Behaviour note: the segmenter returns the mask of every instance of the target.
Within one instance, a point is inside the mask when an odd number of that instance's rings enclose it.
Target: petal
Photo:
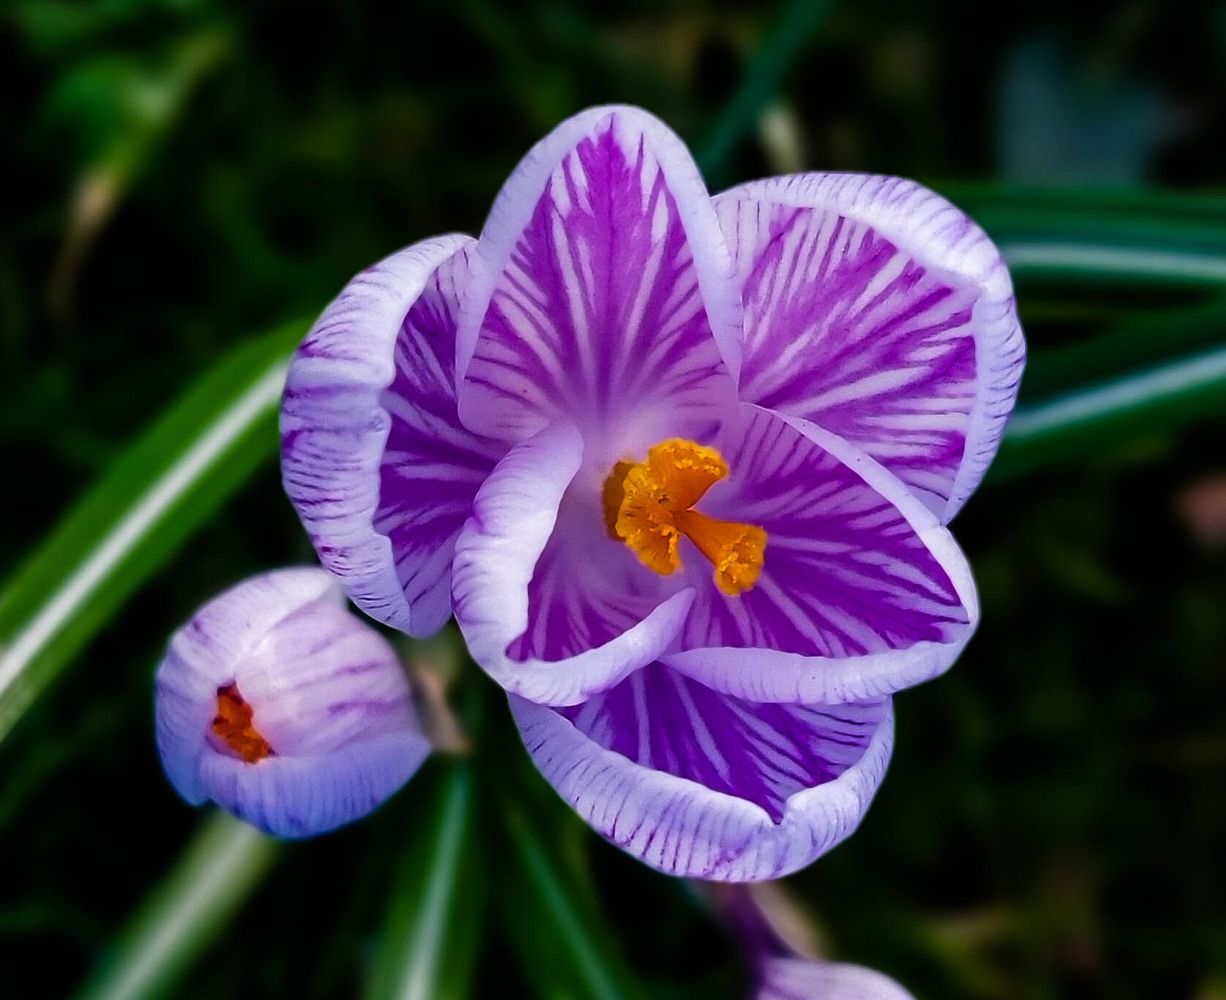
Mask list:
[[[866,175],[806,174],[755,182],[724,193],[715,199],[720,219],[734,255],[745,308],[745,344],[740,388],[742,399],[805,418],[856,443],[905,481],[946,524],[978,485],[996,451],[1021,378],[1025,348],[1006,265],[984,232],[948,201],[909,180]]]
[[[375,630],[346,610],[343,594],[331,576],[321,569],[289,569],[256,576],[210,601],[174,636],[157,674],[155,704],[158,747],[167,775],[180,795],[194,805],[210,799],[266,832],[291,838],[319,833],[367,814],[406,782],[429,753],[429,745],[415,721],[407,678],[393,650]],[[232,686],[250,709],[252,723],[272,753],[251,763],[219,747],[212,723],[218,712],[220,688]]]
[[[970,638],[978,619],[978,603],[969,567],[950,534],[900,481],[849,443],[812,424],[746,405],[740,427],[729,429],[721,448],[732,473],[705,497],[701,508],[713,517],[758,525],[767,533],[764,567],[754,587],[735,597],[724,594],[711,580],[710,567],[693,554],[686,562],[697,595],[681,637],[681,651],[665,656],[667,662],[719,690],[760,701],[841,702],[878,697],[930,678],[949,667]]]
[[[417,731],[406,674],[394,650],[376,630],[331,599],[309,603],[285,616],[263,635],[258,644],[231,666],[231,677],[256,713],[259,730],[282,758],[324,757],[384,732],[399,735]]]
[[[458,288],[466,275],[468,238],[449,235],[404,249],[355,277],[314,325],[291,364],[281,415],[283,482],[324,565],[339,577],[353,601],[375,618],[416,636],[432,634],[450,617],[450,565],[456,535],[469,513],[476,490],[506,447],[467,431],[458,420],[454,384],[455,330]]]
[[[877,971],[852,964],[826,962],[796,957],[770,957],[762,963],[759,986],[754,1000],[914,1000],[914,996],[892,979]]]
[[[405,733],[387,733],[354,743],[335,753],[318,757],[271,757],[255,765],[216,754],[202,761],[201,774],[210,798],[232,814],[271,835],[293,839],[318,835],[366,816],[404,785],[429,754],[429,744],[422,736]]]
[[[460,409],[468,426],[502,437],[521,438],[560,418],[576,423],[586,436],[624,420],[677,419],[682,413],[703,421],[733,398],[741,335],[740,302],[727,250],[705,186],[685,146],[662,122],[639,109],[613,106],[590,109],[566,121],[532,149],[511,176],[494,204],[476,250],[478,262],[463,302],[458,357],[463,380]]]
[[[456,543],[452,603],[471,656],[505,689],[546,704],[575,704],[656,658],[676,636],[693,596],[689,589],[664,589],[645,573],[636,573],[637,585],[626,584],[631,556],[623,545],[606,538],[598,540],[609,552],[609,559],[586,550],[580,524],[604,525],[597,509],[559,518],[559,508],[583,457],[583,440],[574,425],[556,424],[511,449],[478,492],[471,517]]]
[[[582,818],[613,843],[666,874],[724,881],[753,881],[780,877],[807,865],[851,834],[859,823],[885,771],[892,745],[893,727],[889,700],[833,707],[755,703],[721,694],[657,662],[623,680],[617,687],[571,709],[553,709],[512,696],[511,707],[529,753],[544,776]]]

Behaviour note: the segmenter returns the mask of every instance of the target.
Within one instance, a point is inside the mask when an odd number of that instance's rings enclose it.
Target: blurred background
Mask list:
[[[654,875],[589,834],[533,774],[494,697],[446,642],[405,648],[409,660],[450,678],[473,737],[468,758],[437,759],[373,819],[311,843],[278,845],[180,803],[161,775],[151,735],[151,674],[169,633],[210,595],[250,573],[312,556],[277,480],[274,413],[280,366],[307,324],[354,271],[408,242],[445,230],[475,231],[517,157],[562,118],[589,104],[626,100],[656,111],[692,145],[713,188],[802,168],[874,171],[915,177],[944,192],[987,227],[1011,262],[1032,356],[1018,410],[996,467],[954,526],[976,569],[984,603],[981,631],[950,675],[899,697],[896,759],[858,835],[785,885],[805,935],[826,955],[883,969],[924,998],[1226,998],[1226,726],[1226,4],[1189,2],[974,4],[819,0],[759,3],[436,0],[398,5],[229,3],[218,0],[8,0],[0,22],[0,108],[9,177],[0,242],[0,440],[6,467],[0,555],[0,953],[6,996],[332,997],[391,996],[416,981],[420,996],[738,997],[748,975],[703,889]]]

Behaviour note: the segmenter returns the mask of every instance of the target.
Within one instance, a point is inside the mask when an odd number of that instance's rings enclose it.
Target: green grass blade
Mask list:
[[[1011,213],[1019,220],[1048,225],[1054,220],[1065,220],[1088,216],[1131,223],[1137,220],[1162,220],[1170,222],[1226,225],[1226,192],[1209,193],[1192,191],[1033,186],[993,182],[945,182],[937,180],[930,184],[973,215]]]
[[[273,865],[278,853],[277,842],[224,813],[217,812],[205,822],[174,868],[141,906],[134,918],[121,933],[114,951],[77,995],[82,1000],[137,1000],[170,992],[171,987],[212,942]]]
[[[1054,396],[1039,403],[1017,408],[1008,425],[1000,452],[991,469],[990,480],[996,483],[1050,464],[1085,457],[1128,438],[1176,429],[1191,421],[1210,415],[1226,413],[1226,345]]]
[[[645,992],[623,960],[617,945],[619,938],[604,915],[591,875],[589,856],[594,840],[589,829],[563,804],[533,768],[509,719],[493,712],[487,734],[482,776],[489,798],[495,805],[503,851],[495,874],[500,878],[496,896],[503,928],[524,978],[537,995],[567,997],[576,1000],[618,1000],[642,996]]]
[[[829,0],[790,0],[777,23],[753,58],[741,83],[730,100],[709,137],[699,148],[698,162],[712,187],[717,188],[723,184],[727,162],[737,145],[755,125],[763,109],[775,95],[797,57],[811,38],[814,30],[833,5]]]
[[[306,331],[307,321],[298,321],[241,346],[208,373],[115,463],[110,472],[85,496],[0,593],[0,740],[7,734],[30,705],[132,592],[152,575],[215,510],[268,458],[276,449],[276,413],[290,350]]]
[[[1020,282],[1039,282],[1095,286],[1105,284],[1182,289],[1226,289],[1226,251],[1219,248],[1171,245],[1163,247],[1146,242],[1141,234],[1136,234],[1131,243],[1103,238],[1062,240],[995,233],[990,228],[1013,275]],[[1226,247],[1225,227],[1220,235]]]
[[[1226,297],[1216,297],[1189,307],[1148,309],[1138,313],[1134,307],[1125,311],[1129,314],[1097,332],[1035,352],[1026,366],[1024,396],[1027,404],[1039,402],[1057,393],[1065,393],[1165,364],[1172,358],[1189,357],[1201,352],[1215,349],[1226,342]]]
[[[532,823],[521,808],[508,805],[503,824],[508,840],[509,888],[503,895],[505,925],[526,979],[545,989],[549,984],[568,983],[565,995],[600,1000],[614,1000],[641,995],[610,946],[618,939],[600,914],[599,910],[556,852],[545,848],[541,831],[543,824]],[[551,842],[558,836],[558,828],[550,824],[548,836]]]
[[[461,1000],[468,995],[480,932],[482,885],[474,816],[476,805],[470,764],[447,762],[441,780],[416,814],[414,829],[406,844],[400,874],[393,888],[366,994],[368,1000]],[[424,792],[415,785],[413,795]]]
[[[1021,286],[1038,284],[1092,288],[1105,285],[1136,289],[1215,290],[1226,286],[1226,196],[1173,192],[1087,191],[1013,187],[1005,185],[961,185],[936,182],[934,186],[970,214],[996,240]]]

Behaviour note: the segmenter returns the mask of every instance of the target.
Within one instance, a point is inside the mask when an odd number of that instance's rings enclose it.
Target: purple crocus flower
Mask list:
[[[157,740],[164,769],[179,794],[192,805],[211,800],[259,829],[283,837],[302,837],[324,832],[366,815],[407,782],[429,753],[429,744],[417,725],[406,676],[393,650],[374,628],[347,611],[342,590],[325,570],[303,568],[269,572],[239,584],[206,604],[175,634],[157,673],[155,699]]]
[[[747,184],[711,199],[684,144],[657,119],[635,108],[605,106],[567,120],[527,154],[497,198],[479,240],[451,235],[411,245],[356,276],[313,327],[292,363],[282,410],[284,483],[323,562],[369,615],[416,636],[434,633],[454,613],[472,656],[506,691],[529,753],[563,798],[605,837],[663,872],[729,881],[774,878],[806,865],[854,831],[884,773],[892,747],[891,693],[947,670],[969,639],[980,613],[969,567],[945,526],[976,487],[995,451],[1019,381],[1024,351],[1007,270],[985,234],[947,201],[908,180],[860,175],[797,175]]]

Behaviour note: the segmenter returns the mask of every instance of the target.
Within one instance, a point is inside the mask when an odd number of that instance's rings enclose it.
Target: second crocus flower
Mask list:
[[[192,805],[210,800],[267,833],[290,838],[318,834],[365,816],[403,785],[428,755],[430,747],[417,724],[406,674],[391,646],[368,624],[349,613],[343,593],[330,575],[320,569],[298,568],[267,573],[237,585],[206,604],[174,636],[156,675],[155,694],[157,743],[165,771],[179,794]]]

